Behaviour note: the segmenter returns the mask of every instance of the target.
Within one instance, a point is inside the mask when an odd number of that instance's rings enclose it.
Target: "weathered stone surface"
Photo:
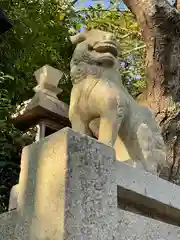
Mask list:
[[[41,68],[37,70],[36,70],[34,74],[38,83],[38,85],[34,88],[35,92],[42,92],[46,94],[56,98],[58,96],[56,96],[57,94],[62,92],[62,89],[60,89],[57,87],[59,82],[62,77],[63,73],[59,70],[52,67],[48,65],[46,65]]]
[[[38,85],[33,89],[36,93],[34,97],[26,102],[25,105],[21,105],[17,107],[16,113],[12,115],[12,122],[15,126],[17,128],[23,131],[29,129],[29,128],[39,124],[40,121],[51,121],[54,126],[61,125],[65,127],[71,126],[68,117],[68,113],[69,109],[68,105],[64,103],[57,98],[57,94],[62,92],[63,90],[57,87],[60,80],[63,74],[60,70],[54,68],[48,65],[46,65],[34,72]],[[61,129],[61,126],[58,126],[57,130]]]
[[[139,209],[142,214],[152,216],[166,222],[178,224],[178,222],[180,227],[180,187],[176,185],[162,179],[149,173],[133,168],[127,164],[116,161],[114,165],[116,169],[117,191],[120,205],[122,200],[124,205],[125,202],[135,204]]]
[[[177,212],[175,217],[180,219],[179,210],[180,207],[179,202],[179,187],[162,180],[155,176],[133,168],[121,162],[115,161],[115,153],[113,149],[87,136],[75,132],[68,128],[66,128],[40,141],[29,146],[23,148],[20,176],[18,190],[18,210],[0,215],[0,240],[45,240],[49,239],[54,240],[79,240],[83,239],[88,240],[163,240],[178,240],[180,237],[180,228],[154,219],[142,216],[138,214],[119,209],[123,198],[122,193],[119,189],[128,189],[131,193],[134,202],[136,203],[135,193],[140,194],[150,199],[150,205],[156,199],[160,207],[165,205],[169,206],[171,201],[171,207],[176,208]],[[170,210],[167,215],[172,217]],[[157,211],[155,204],[153,211]],[[143,207],[148,207],[146,202]],[[122,203],[126,205],[127,201]]]
[[[17,222],[16,222],[18,217],[17,213],[14,209],[14,211],[6,212],[2,214],[0,214],[0,240],[14,240],[15,238],[14,239],[15,234],[15,230]]]
[[[39,237],[46,237],[52,239],[57,239],[65,234],[65,239],[80,239],[84,236],[87,239],[104,239],[113,238],[117,225],[116,211],[114,211],[117,205],[117,200],[116,195],[117,189],[113,175],[112,170],[115,157],[114,150],[104,145],[89,137],[75,133],[71,130],[66,128],[61,131],[56,133],[40,142],[32,144],[24,149],[22,155],[21,170],[19,182],[20,189],[19,196],[19,211],[23,218],[28,215],[30,220],[32,229],[31,234],[32,239]]]
[[[18,204],[18,192],[19,192],[18,190],[19,184],[17,184],[13,186],[10,193],[9,206],[8,211],[9,209],[9,211],[17,208]]]
[[[119,220],[118,233],[119,233],[117,240],[176,240],[180,239],[180,227],[174,226],[160,222],[156,220],[149,219],[149,218],[137,215],[133,213],[121,210],[117,210],[119,211]]]
[[[29,237],[29,225],[31,224],[29,221],[29,217],[27,214],[26,218],[20,220],[18,212],[15,210],[13,210],[0,215],[0,240],[33,240],[33,239]],[[40,240],[40,238],[34,238],[34,240]],[[52,237],[51,239],[53,239]]]
[[[47,95],[41,92],[39,92],[35,94],[35,95],[32,99],[28,104],[26,108],[23,112],[22,114],[13,117],[13,123],[18,129],[23,130],[27,129],[32,126],[38,124],[39,120],[45,119],[53,121],[56,123],[62,124],[64,127],[69,126],[70,126],[70,123],[68,119],[68,113],[69,109],[68,105],[62,102],[57,99]]]
[[[71,96],[69,112],[69,118],[72,125],[72,129],[90,136],[94,135],[102,142],[110,146],[113,146],[120,151],[116,151],[117,157],[121,160],[126,160],[130,159],[137,163],[137,167],[143,168],[145,170],[152,173],[157,174],[161,167],[166,166],[166,158],[165,147],[160,128],[153,115],[151,110],[146,107],[140,105],[135,101],[122,84],[121,76],[119,72],[118,49],[117,44],[114,38],[113,34],[95,29],[79,33],[70,39],[76,46],[71,62],[71,78],[73,85]],[[121,141],[116,141],[119,137]]]
[[[118,217],[118,222],[117,233],[115,238],[100,238],[102,237],[96,238],[92,238],[92,240],[102,240],[106,239],[125,240],[179,240],[180,236],[180,228],[178,227],[162,223],[158,221],[152,220],[146,217],[141,216],[137,216],[136,214],[117,209]],[[12,212],[5,213],[0,215],[0,240],[41,240],[47,239],[56,240],[68,240],[73,238],[62,238],[62,236],[51,236],[51,238],[42,237],[36,238],[29,238],[29,224],[28,215],[26,220],[19,222],[19,224],[15,224],[18,222],[18,215],[16,211],[10,211]],[[80,235],[73,239],[79,240],[84,239],[88,239],[84,234],[83,239]]]

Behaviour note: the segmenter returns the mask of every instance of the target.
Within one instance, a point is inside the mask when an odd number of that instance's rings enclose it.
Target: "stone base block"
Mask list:
[[[180,229],[177,222],[178,216],[180,220],[179,210],[180,206],[179,198],[179,187],[139,170],[133,168],[116,160],[114,149],[107,146],[87,136],[75,132],[68,128],[65,128],[42,140],[24,148],[22,154],[21,169],[18,190],[18,205],[17,210],[6,213],[0,216],[0,240],[49,240],[113,240],[147,240],[151,239],[156,240],[176,240],[180,239]],[[141,211],[143,207],[148,209],[148,206],[157,213],[159,208],[161,215],[163,207],[166,211],[166,218],[173,219],[169,224],[162,219],[155,219],[150,215],[145,214]],[[140,203],[141,209],[137,203]],[[176,209],[177,213],[173,210]]]
[[[117,206],[117,199],[116,197],[117,189],[113,172],[114,168],[113,163],[115,160],[115,153],[113,149],[89,137],[73,132],[70,128],[66,128],[40,141],[29,146],[23,148],[19,186],[18,210],[23,222],[27,217],[31,223],[29,227],[29,234],[32,239],[81,239],[85,237],[87,239],[106,239],[108,237],[113,238],[117,224],[117,213],[115,210]]]

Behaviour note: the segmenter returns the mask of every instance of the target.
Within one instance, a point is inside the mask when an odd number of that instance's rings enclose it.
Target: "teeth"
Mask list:
[[[94,46],[94,50],[96,50],[98,52],[102,53],[106,53],[108,52],[112,54],[113,54],[116,58],[118,54],[117,47],[116,49],[115,45],[108,43],[98,43]]]
[[[116,48],[113,44],[107,43],[109,44],[105,43],[99,43],[95,45],[95,48],[100,47],[105,47],[109,46],[115,48]]]

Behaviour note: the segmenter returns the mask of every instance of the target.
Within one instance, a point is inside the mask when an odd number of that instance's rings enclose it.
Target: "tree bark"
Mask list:
[[[169,164],[169,172],[165,171],[164,173],[168,179],[177,183],[180,183],[180,176],[179,172],[180,164],[180,114],[179,110],[180,94],[180,13],[165,0],[124,0],[124,2],[136,17],[138,23],[140,27],[146,46],[147,53],[146,58],[147,90],[143,94],[146,103],[155,113],[156,120],[159,122],[162,128],[162,132],[167,148],[167,160]]]
[[[179,12],[180,10],[180,0],[176,0],[174,6]]]

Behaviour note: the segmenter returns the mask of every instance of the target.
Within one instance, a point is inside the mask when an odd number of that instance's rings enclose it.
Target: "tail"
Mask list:
[[[154,173],[159,174],[158,172],[161,171],[162,167],[166,164],[166,160],[165,145],[160,132],[158,132],[154,134],[148,126],[148,125],[143,123],[143,124],[140,125],[137,132],[137,136],[144,158],[142,163],[145,167],[146,170]]]
[[[139,127],[137,131],[137,138],[143,154],[145,157],[146,159],[149,153],[153,148],[154,147],[153,136],[151,129],[147,126],[147,124],[142,123]]]
[[[153,136],[151,129],[147,126],[147,124],[142,123],[139,127],[137,131],[137,139],[139,143],[142,153],[143,157],[141,160],[145,171],[157,174],[157,165],[155,159],[150,158],[150,156],[154,147]]]

